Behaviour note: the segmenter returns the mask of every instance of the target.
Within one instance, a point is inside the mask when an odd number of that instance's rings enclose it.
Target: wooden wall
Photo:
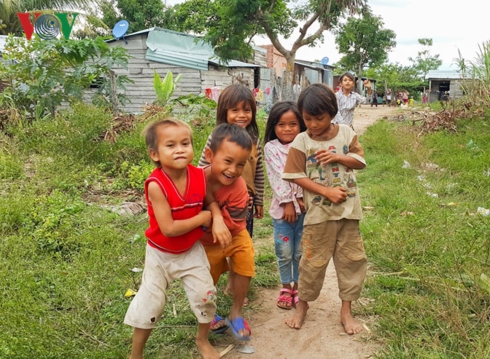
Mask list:
[[[144,34],[127,39],[127,44],[123,39],[110,43],[113,46],[121,46],[127,49],[131,57],[129,60],[127,69],[119,68],[114,69],[117,75],[126,75],[135,83],[128,85],[124,94],[132,101],[121,109],[131,113],[141,113],[145,104],[154,102],[156,96],[153,85],[154,71],[163,79],[169,70],[173,72],[174,78],[181,73],[181,80],[177,83],[173,98],[190,94],[198,95],[205,92],[205,88],[218,87],[223,89],[227,86],[233,83],[241,83],[246,85],[252,89],[254,82],[254,72],[253,68],[231,68],[221,67],[211,64],[208,65],[208,71],[203,71],[161,63],[146,60],[146,35]]]

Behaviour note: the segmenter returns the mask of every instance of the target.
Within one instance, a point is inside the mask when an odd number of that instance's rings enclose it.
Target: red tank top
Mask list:
[[[203,208],[204,200],[206,192],[206,182],[203,169],[188,165],[187,170],[187,182],[184,197],[179,192],[173,182],[164,171],[160,168],[155,169],[145,182],[145,195],[148,206],[149,226],[145,233],[148,240],[148,244],[153,247],[164,252],[173,253],[182,253],[188,250],[202,237],[203,233],[202,227],[198,227],[183,235],[172,237],[166,237],[161,231],[155,217],[152,205],[148,197],[148,183],[155,182],[159,185],[171,208],[173,220],[181,220],[193,217],[199,213]]]

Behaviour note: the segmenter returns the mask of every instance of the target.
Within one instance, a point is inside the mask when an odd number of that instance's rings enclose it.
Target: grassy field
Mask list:
[[[111,128],[111,116],[92,107],[79,106],[70,114],[9,129],[0,135],[0,288],[0,358],[126,358],[130,349],[132,329],[122,323],[130,298],[125,297],[126,290],[138,288],[142,274],[131,271],[144,265],[146,214],[120,215],[110,210],[126,201],[142,201],[142,183],[153,167],[148,158],[141,136],[142,122],[128,133],[120,133],[115,143],[101,140],[104,132]],[[365,216],[361,226],[370,263],[370,269],[363,296],[373,299],[359,309],[364,314],[376,317],[375,335],[383,349],[378,358],[490,358],[490,237],[490,218],[477,213],[477,207],[490,208],[490,121],[474,119],[459,121],[457,134],[439,133],[423,136],[409,123],[382,121],[371,127],[361,138],[369,168],[358,173]],[[170,291],[165,316],[148,341],[146,358],[198,358],[194,344],[195,322],[179,283],[175,283]],[[253,281],[250,297],[258,286],[274,286],[279,282],[272,246],[260,249],[257,257],[258,275]],[[195,125],[195,146],[196,162],[213,124]],[[268,216],[256,224],[256,238],[268,238],[271,234],[271,221]],[[219,297],[220,313],[227,313],[231,303],[228,297]],[[228,337],[211,336],[212,343],[225,346]]]

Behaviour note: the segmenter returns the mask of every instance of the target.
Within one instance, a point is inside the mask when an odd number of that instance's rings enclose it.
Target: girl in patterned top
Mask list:
[[[282,287],[277,300],[277,306],[282,309],[289,310],[298,302],[298,295],[299,262],[301,257],[301,241],[305,208],[304,207],[302,188],[297,185],[283,180],[282,175],[290,146],[297,135],[307,129],[294,101],[276,102],[270,113],[266,127],[264,153],[268,179],[273,192],[273,196],[269,213],[273,219],[275,253],[276,253]]]

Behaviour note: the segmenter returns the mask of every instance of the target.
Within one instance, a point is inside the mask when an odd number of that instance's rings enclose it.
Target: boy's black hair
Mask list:
[[[243,102],[250,105],[252,112],[252,119],[246,130],[255,142],[259,139],[259,132],[256,117],[256,111],[257,111],[255,99],[251,90],[246,86],[238,84],[233,84],[226,87],[221,93],[218,100],[217,111],[217,124],[227,123],[227,111],[232,108],[237,106],[239,103]]]
[[[209,146],[210,150],[214,153],[216,153],[220,147],[222,143],[226,140],[235,143],[241,147],[247,150],[252,150],[252,140],[250,136],[246,130],[240,126],[226,123],[218,125],[214,130],[213,129],[211,142]]]
[[[309,115],[316,116],[320,115],[324,113],[328,113],[332,119],[336,116],[338,109],[337,99],[333,90],[327,85],[320,83],[316,83],[305,88],[300,94],[298,100],[298,109],[301,114],[308,113]]]
[[[264,144],[277,138],[275,128],[284,113],[292,111],[296,117],[299,123],[300,128],[300,132],[305,132],[306,128],[303,118],[297,107],[296,103],[292,101],[282,101],[284,102],[279,102],[274,105],[269,114],[265,131]]]

